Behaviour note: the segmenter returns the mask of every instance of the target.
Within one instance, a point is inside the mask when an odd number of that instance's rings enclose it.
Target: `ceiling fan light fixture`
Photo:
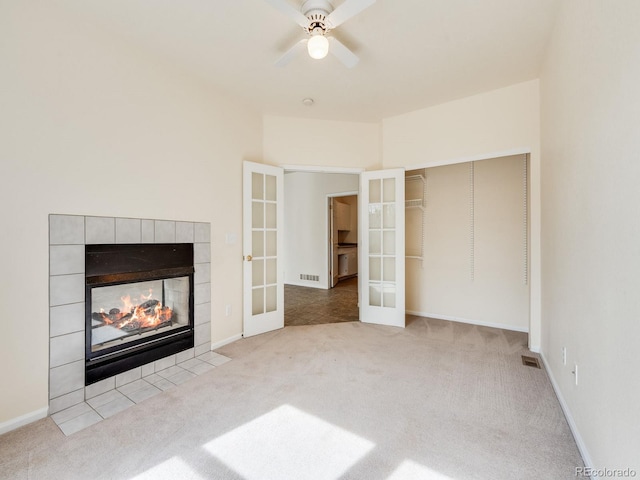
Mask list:
[[[329,44],[328,39],[323,35],[321,34],[311,35],[307,43],[307,47],[308,51],[310,57],[316,59],[321,59],[327,56],[329,49]]]

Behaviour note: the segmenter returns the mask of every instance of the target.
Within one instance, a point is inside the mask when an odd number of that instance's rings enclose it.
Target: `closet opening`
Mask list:
[[[406,312],[417,316],[528,333],[530,322],[529,159],[526,153],[471,161],[409,170],[405,174],[406,254]]]

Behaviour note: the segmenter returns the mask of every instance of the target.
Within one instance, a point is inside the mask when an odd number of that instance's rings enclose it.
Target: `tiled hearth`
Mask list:
[[[228,357],[210,351],[196,357],[180,361],[185,355],[177,354],[135,369],[114,377],[116,388],[110,388],[102,393],[98,393],[103,389],[87,387],[85,393],[87,400],[78,404],[51,415],[52,419],[58,425],[65,435],[70,435],[101,421],[162,392],[173,388],[190,379],[208,371],[229,361]]]
[[[210,351],[211,313],[210,224],[161,220],[67,215],[49,215],[50,278],[50,334],[49,413],[65,433],[69,434],[168,388],[229,360]],[[193,348],[106,379],[89,386],[84,386],[85,350],[85,276],[84,261],[86,244],[110,244],[115,243],[194,243],[194,302],[195,344]]]

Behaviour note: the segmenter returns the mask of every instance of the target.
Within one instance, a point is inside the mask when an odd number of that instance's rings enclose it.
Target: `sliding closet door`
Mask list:
[[[517,330],[528,331],[529,324],[528,231],[528,208],[527,167],[526,156],[520,155],[475,162],[474,171],[475,188],[474,275],[474,295],[478,308],[486,322],[497,323]]]

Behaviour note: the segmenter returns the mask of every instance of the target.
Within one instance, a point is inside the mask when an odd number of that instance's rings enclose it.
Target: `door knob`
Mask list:
[[[252,261],[252,257],[251,255],[247,255],[246,258],[246,260],[250,262]]]

